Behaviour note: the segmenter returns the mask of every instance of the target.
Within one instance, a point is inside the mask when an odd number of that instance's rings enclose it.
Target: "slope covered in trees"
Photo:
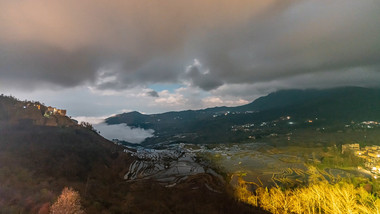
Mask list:
[[[232,194],[232,190],[213,176],[208,174],[200,174],[192,176],[173,187],[166,187],[153,180],[125,181],[124,176],[135,159],[124,152],[124,148],[105,139],[92,130],[74,123],[69,126],[64,125],[50,126],[43,124],[26,123],[22,118],[39,118],[41,114],[37,112],[30,115],[24,112],[24,103],[10,97],[1,97],[0,102],[0,115],[4,116],[0,120],[0,213],[47,213],[56,209],[59,205],[52,205],[58,202],[62,205],[69,201],[59,199],[62,190],[69,188],[79,194],[81,206],[86,213],[227,213],[264,213],[258,209],[248,206],[235,200]],[[213,192],[210,187],[219,191]]]

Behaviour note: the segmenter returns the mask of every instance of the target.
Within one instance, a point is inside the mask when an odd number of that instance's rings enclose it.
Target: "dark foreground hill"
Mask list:
[[[70,122],[70,118],[60,115],[61,119],[53,118],[58,123],[42,123],[36,124],[35,120],[46,120],[35,109],[25,114],[24,103],[9,97],[0,97],[1,110],[0,127],[0,213],[47,213],[49,207],[56,199],[64,187],[70,187],[79,192],[82,205],[87,213],[264,213],[259,210],[243,204],[235,200],[231,189],[218,179],[208,174],[200,174],[192,176],[173,187],[169,188],[162,185],[153,180],[143,180],[131,182],[125,182],[124,176],[134,158],[124,153],[122,148],[105,139],[92,130],[78,125],[74,122]],[[210,187],[216,191],[210,191]]]
[[[297,129],[307,128],[311,126],[315,129],[319,128],[342,127],[353,122],[358,123],[364,121],[380,121],[380,89],[374,88],[345,87],[339,88],[319,90],[287,90],[275,92],[263,97],[257,99],[251,103],[246,105],[235,107],[219,107],[200,110],[192,110],[176,112],[169,112],[160,114],[146,115],[135,112],[121,114],[111,117],[105,121],[109,124],[116,124],[125,123],[133,127],[138,127],[155,130],[155,137],[147,139],[144,144],[152,144],[164,142],[177,142],[179,141],[193,143],[215,143],[238,142],[253,138],[261,138],[274,133],[283,132],[291,132]]]
[[[72,187],[81,193],[84,206],[91,208],[96,206],[100,209],[105,209],[113,206],[113,200],[120,198],[119,185],[124,170],[128,167],[129,159],[120,148],[111,144],[91,131],[80,127],[74,128],[47,127],[43,126],[17,127],[13,126],[3,127],[0,132],[0,207],[10,213],[16,213],[20,210],[24,213],[35,212],[46,203],[53,202],[62,189],[66,186]]]

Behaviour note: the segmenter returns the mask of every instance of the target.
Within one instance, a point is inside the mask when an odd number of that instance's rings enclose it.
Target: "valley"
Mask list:
[[[124,123],[136,127],[153,129],[155,136],[148,138],[140,144],[132,144],[122,141],[114,141],[125,146],[129,152],[138,158],[125,177],[127,180],[152,178],[162,181],[164,186],[173,187],[189,176],[199,173],[211,174],[225,182],[234,189],[239,200],[275,213],[287,213],[285,204],[269,205],[270,201],[265,201],[265,197],[279,197],[283,194],[298,198],[297,192],[309,187],[313,188],[323,184],[332,187],[321,191],[336,191],[336,185],[352,185],[355,192],[366,186],[368,194],[373,194],[374,200],[379,201],[380,183],[374,170],[378,161],[366,161],[366,156],[357,155],[360,150],[346,150],[347,145],[355,145],[371,148],[380,144],[380,111],[372,106],[378,105],[380,96],[378,89],[346,88],[319,91],[287,91],[271,94],[245,106],[229,108],[223,107],[194,111],[174,112],[155,115],[145,115],[135,112],[114,116],[105,121],[110,124]],[[378,208],[375,202],[366,202],[365,206],[357,204],[362,213],[371,213]],[[312,207],[309,201],[299,201],[306,207],[328,213],[335,213],[324,207]],[[295,213],[313,213],[299,208]],[[335,200],[345,200],[338,195]],[[325,196],[327,201],[334,200]],[[364,96],[367,102],[361,101]],[[283,197],[282,201],[289,199]],[[331,194],[325,192],[319,194]]]
[[[245,106],[228,108],[224,107],[196,111],[174,112],[155,115],[145,115],[135,112],[123,114],[106,119],[107,124],[125,124],[132,127],[152,129],[153,137],[149,137],[139,144],[116,139],[108,142],[90,123],[79,123],[63,114],[56,114],[42,104],[26,101],[20,101],[12,97],[1,97],[0,149],[1,153],[0,180],[0,193],[3,197],[0,204],[8,212],[35,212],[45,209],[56,199],[60,190],[68,186],[79,192],[83,206],[88,213],[97,210],[114,213],[145,213],[153,211],[144,207],[155,204],[153,210],[194,213],[194,209],[201,213],[230,213],[234,210],[245,213],[285,212],[283,207],[269,208],[265,196],[276,197],[288,191],[289,197],[297,197],[297,191],[324,183],[331,186],[331,192],[338,185],[350,185],[358,191],[365,187],[368,194],[378,202],[380,193],[380,182],[372,168],[377,166],[377,160],[367,161],[363,154],[380,143],[379,111],[371,107],[377,104],[378,89],[343,88],[330,91],[288,91],[271,94]],[[371,93],[372,100],[365,105],[349,106],[345,98],[340,99],[340,94],[357,93],[356,99]],[[328,93],[328,98],[338,100],[327,105],[317,106],[314,100],[325,100]],[[378,206],[368,202],[365,213],[370,213]],[[288,101],[272,109],[274,104],[284,100]],[[175,203],[179,198],[187,199],[186,203]],[[351,114],[348,109],[353,109],[358,114]],[[26,200],[21,194],[28,195]],[[305,97],[299,96],[306,92]]]

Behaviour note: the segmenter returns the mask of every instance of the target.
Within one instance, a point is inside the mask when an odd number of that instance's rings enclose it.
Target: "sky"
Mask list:
[[[295,88],[326,88],[346,86],[380,87],[380,0],[241,0],[237,1],[225,0],[124,0],[0,0],[0,93],[13,95],[21,99],[37,100],[49,105],[68,110],[68,115],[93,121],[112,115],[135,110],[145,113],[153,113],[220,106],[235,106],[248,103],[259,97],[277,90]]]

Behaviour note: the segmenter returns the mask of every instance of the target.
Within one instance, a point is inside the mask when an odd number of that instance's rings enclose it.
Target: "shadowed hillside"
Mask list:
[[[69,187],[80,193],[81,203],[86,213],[265,213],[252,207],[236,201],[230,188],[210,174],[199,174],[192,176],[173,187],[169,188],[162,185],[153,180],[143,180],[130,182],[124,181],[124,176],[134,158],[123,152],[124,148],[116,145],[102,137],[92,130],[78,125],[74,122],[66,123],[53,126],[42,123],[38,124],[34,123],[44,117],[35,108],[28,113],[24,112],[25,103],[9,97],[1,97],[0,154],[0,213],[48,213],[49,208],[65,187]],[[65,116],[60,115],[54,117],[62,117],[71,120]],[[29,119],[28,123],[23,119]]]
[[[36,209],[46,203],[51,203],[65,186],[70,186],[82,193],[84,207],[90,207],[97,206],[104,209],[111,205],[113,200],[120,200],[118,183],[122,182],[123,172],[128,167],[129,159],[121,149],[100,137],[92,131],[82,128],[65,128],[38,126],[25,127],[21,128],[11,126],[2,128],[0,132],[0,182],[1,206],[8,207],[10,213],[20,209],[27,213]]]

